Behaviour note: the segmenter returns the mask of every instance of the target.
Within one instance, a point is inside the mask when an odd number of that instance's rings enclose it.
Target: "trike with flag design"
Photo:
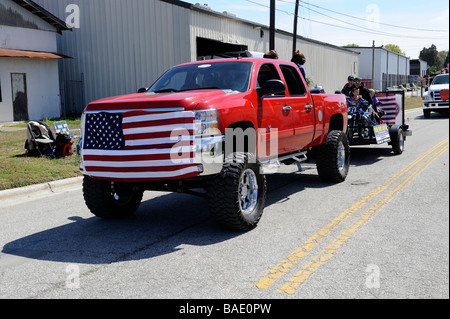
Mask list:
[[[404,91],[389,91],[385,92],[377,92],[376,96],[381,105],[378,106],[378,110],[384,114],[380,117],[372,110],[372,106],[368,106],[366,112],[360,107],[348,104],[348,129],[347,133],[350,145],[358,145],[381,144],[387,143],[391,145],[393,150],[394,154],[399,155],[404,151],[406,137],[413,135],[405,121],[405,95]]]

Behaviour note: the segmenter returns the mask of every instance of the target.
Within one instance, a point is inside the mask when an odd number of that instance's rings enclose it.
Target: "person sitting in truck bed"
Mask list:
[[[359,78],[355,78],[354,80],[354,84],[359,90],[359,92],[364,99],[370,104],[372,104],[372,99],[369,91],[364,85]]]
[[[354,77],[350,75],[349,77],[348,75],[348,83],[346,83],[341,91],[341,93],[347,96],[348,97],[350,97],[351,91],[354,86]]]
[[[264,55],[263,57],[265,58],[272,59],[279,59],[279,57],[277,51],[273,50],[271,50],[265,54]]]
[[[294,54],[291,60],[291,62],[295,63],[298,67],[305,80],[306,80],[306,74],[303,66],[306,62],[306,59],[304,55],[301,51],[297,50]]]
[[[349,106],[357,106],[358,108],[362,108],[363,111],[366,111],[370,103],[366,100],[359,94],[359,90],[357,87],[353,87],[351,91],[351,93],[349,97],[347,97],[347,102]]]

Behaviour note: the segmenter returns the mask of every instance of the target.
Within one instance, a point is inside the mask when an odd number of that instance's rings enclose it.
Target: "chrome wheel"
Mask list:
[[[254,210],[257,204],[258,194],[258,183],[257,178],[255,172],[251,169],[246,169],[242,174],[239,183],[239,199],[240,207],[243,213],[250,215]]]
[[[229,154],[225,159],[222,171],[218,176],[208,181],[207,187],[208,201],[211,212],[220,224],[225,227],[234,230],[247,231],[256,227],[262,216],[266,200],[266,193],[267,191],[265,175],[260,173],[260,165],[255,156],[250,153],[238,153]]]
[[[404,146],[405,148],[403,134],[404,133],[400,134],[399,148],[402,153],[404,150]]]
[[[341,172],[345,169],[346,165],[346,153],[344,144],[341,142],[339,142],[338,147],[337,162],[338,166],[338,170]]]
[[[324,181],[338,183],[343,182],[346,178],[348,173],[350,161],[350,152],[347,134],[341,131],[334,130],[329,133],[326,142],[318,148],[317,160],[316,162],[317,168],[320,178]]]

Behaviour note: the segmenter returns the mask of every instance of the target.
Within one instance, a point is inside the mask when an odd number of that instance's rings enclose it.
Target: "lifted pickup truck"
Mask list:
[[[128,217],[136,211],[146,190],[183,192],[207,197],[211,212],[222,225],[235,229],[248,230],[256,226],[262,215],[266,199],[266,173],[275,171],[280,163],[289,164],[305,161],[309,155],[314,155],[319,175],[324,181],[341,182],[345,180],[349,167],[349,145],[347,137],[347,107],[344,95],[324,94],[311,95],[296,65],[286,61],[248,58],[238,58],[193,62],[171,68],[143,93],[104,99],[90,103],[82,115],[83,136],[78,145],[79,165],[84,175],[83,189],[85,202],[92,213],[99,217],[111,219]]]

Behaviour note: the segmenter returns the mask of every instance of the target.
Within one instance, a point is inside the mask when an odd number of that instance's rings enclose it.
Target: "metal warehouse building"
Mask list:
[[[63,109],[63,114],[80,113],[84,106],[91,101],[110,96],[133,93],[139,88],[149,86],[156,78],[173,65],[197,60],[203,56],[209,56],[220,51],[232,51],[246,49],[250,51],[265,52],[269,50],[269,27],[253,22],[240,19],[231,14],[215,12],[205,5],[194,5],[183,1],[165,0],[33,0],[58,17],[71,23],[73,27],[71,32],[66,32],[57,44],[59,52],[73,58],[60,61],[61,94]],[[354,51],[298,36],[297,41],[297,49],[303,51],[307,59],[305,66],[307,76],[314,84],[322,86],[328,94],[342,88],[347,81],[348,75],[358,75],[359,65],[359,54]],[[277,29],[275,37],[275,47],[281,59],[290,60],[292,53],[292,34]]]
[[[352,47],[351,49],[360,53],[360,60],[359,77],[367,79],[373,79],[372,89],[385,91],[390,87],[408,83],[409,82],[410,68],[410,58],[392,51],[386,49],[382,47]]]

